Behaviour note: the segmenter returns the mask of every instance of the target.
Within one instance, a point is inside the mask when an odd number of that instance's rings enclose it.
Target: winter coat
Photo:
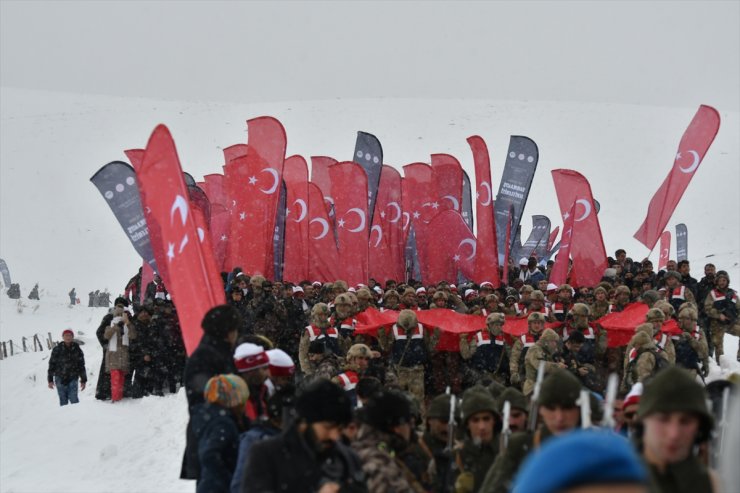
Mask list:
[[[80,347],[76,342],[72,342],[68,345],[63,342],[55,346],[52,351],[49,361],[48,376],[48,382],[53,382],[55,377],[61,378],[62,384],[66,385],[79,378],[84,384],[87,380],[84,358],[84,355]]]
[[[130,371],[129,351],[129,347],[123,344],[123,323],[115,325],[109,325],[104,332],[104,337],[108,342],[108,349],[105,355],[106,371],[119,370],[126,372]],[[136,339],[136,330],[134,324],[130,323],[128,330],[128,336],[129,340]],[[110,351],[112,337],[117,337],[117,351]]]
[[[248,460],[241,491],[245,492],[276,493],[280,492],[303,493],[312,493],[318,490],[321,482],[328,480],[337,482],[343,487],[342,491],[367,492],[361,461],[352,450],[340,443],[335,443],[332,449],[319,456],[314,445],[308,442],[304,434],[299,432],[297,422],[280,435],[254,444]]]
[[[358,438],[352,445],[360,460],[367,479],[368,490],[374,493],[393,492],[403,493],[423,490],[413,488],[412,484],[419,486],[414,477],[401,461],[397,459],[396,455],[389,446],[391,437],[387,434],[363,424],[358,434]]]
[[[248,310],[250,314],[250,318],[253,322],[252,331],[255,334],[264,336],[274,343],[278,342],[287,317],[287,313],[284,305],[271,294],[265,294],[257,298],[252,299],[248,305]]]
[[[263,440],[276,436],[280,433],[280,429],[275,427],[268,423],[259,423],[240,435],[236,468],[232,477],[230,489],[232,493],[240,493],[246,465],[253,445]]]
[[[216,404],[204,403],[195,406],[191,411],[191,421],[193,432],[197,439],[197,453],[200,466],[200,479],[197,485],[196,493],[228,493],[236,465],[239,443],[239,430],[232,411]]]
[[[101,365],[98,376],[95,395],[96,399],[102,400],[111,399],[111,384],[110,377],[106,369],[106,360],[105,355],[107,352],[108,341],[104,338],[105,329],[109,326],[113,316],[112,314],[106,314],[103,318],[96,332],[97,338],[103,350],[103,357],[101,360]]]
[[[209,379],[215,375],[237,373],[233,360],[233,351],[229,342],[225,340],[219,340],[205,333],[198,346],[188,359],[185,368],[184,382],[189,409],[191,413],[191,420],[188,424],[186,435],[186,445],[181,472],[181,479],[198,479],[200,474],[197,439],[192,428],[192,411],[196,405],[205,403],[203,392]]]

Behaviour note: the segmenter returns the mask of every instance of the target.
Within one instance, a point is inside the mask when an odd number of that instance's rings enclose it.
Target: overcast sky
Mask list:
[[[740,101],[740,2],[681,1],[641,2],[383,2],[146,2],[142,1],[26,2],[1,0],[0,83],[7,87],[187,100],[248,102],[311,99],[395,97],[589,101],[693,107],[705,102],[727,111],[739,111]]]

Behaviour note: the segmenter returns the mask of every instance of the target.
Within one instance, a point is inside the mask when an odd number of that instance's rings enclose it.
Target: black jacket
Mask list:
[[[60,377],[64,385],[68,384],[78,378],[84,383],[88,381],[85,368],[84,355],[80,347],[76,342],[72,342],[69,346],[63,342],[55,346],[52,351],[49,362],[48,375],[48,382],[53,382],[55,377]]]
[[[221,374],[229,374],[236,373],[236,368],[233,361],[233,351],[228,341],[215,339],[211,336],[204,334],[198,346],[187,361],[185,369],[184,384],[188,401],[189,411],[191,415],[195,405],[205,403],[203,393],[206,384],[211,377]],[[186,445],[181,472],[181,479],[198,479],[200,475],[197,438],[194,433],[191,422],[188,422],[186,438]]]
[[[297,422],[283,433],[277,436],[254,444],[250,453],[242,483],[242,492],[257,491],[264,493],[282,492],[301,493],[314,493],[324,482],[337,482],[342,486],[341,491],[354,492],[367,492],[362,465],[354,452],[343,444],[337,442],[330,452],[318,456],[312,441],[299,432]]]

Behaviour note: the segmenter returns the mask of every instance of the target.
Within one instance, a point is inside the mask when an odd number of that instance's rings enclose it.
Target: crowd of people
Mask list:
[[[722,401],[735,386],[738,376],[704,385],[711,359],[722,361],[725,334],[740,335],[739,302],[727,273],[707,264],[700,282],[691,276],[689,261],[669,262],[668,269],[654,272],[651,261],[633,262],[619,249],[598,286],[573,288],[548,282],[551,265],[539,266],[533,257],[511,266],[506,285],[497,289],[489,282],[456,284],[384,281],[355,286],[342,282],[276,282],[237,269],[223,276],[228,303],[214,308],[202,319],[203,336],[197,349],[186,359],[176,310],[160,277],[143,288],[138,273],[96,331],[105,354],[95,397],[115,400],[186,388],[190,417],[181,478],[197,480],[197,492],[296,491],[419,491],[450,492],[563,491],[574,486],[623,484],[632,488],[624,491],[721,491],[711,467],[717,462],[717,422],[724,422]],[[419,323],[422,310],[445,310],[482,316],[480,331],[455,335],[458,350],[440,349],[441,329]],[[623,346],[608,344],[610,334],[598,321],[606,315],[623,311],[636,303],[646,305],[646,317]],[[392,314],[394,322],[373,331],[356,331],[368,309]],[[556,457],[559,473],[545,480],[539,468],[546,457]],[[503,328],[513,320],[522,320],[528,331],[515,337]],[[611,429],[613,433],[594,432],[596,427]],[[665,331],[672,319],[676,330]]]

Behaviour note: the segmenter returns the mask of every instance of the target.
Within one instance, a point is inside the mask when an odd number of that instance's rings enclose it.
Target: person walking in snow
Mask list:
[[[83,353],[79,345],[73,341],[74,333],[71,329],[67,329],[62,332],[63,342],[56,345],[53,349],[49,360],[48,375],[48,386],[50,390],[56,388],[61,406],[78,403],[78,378],[80,382],[80,390],[84,391],[87,382],[87,378]]]

